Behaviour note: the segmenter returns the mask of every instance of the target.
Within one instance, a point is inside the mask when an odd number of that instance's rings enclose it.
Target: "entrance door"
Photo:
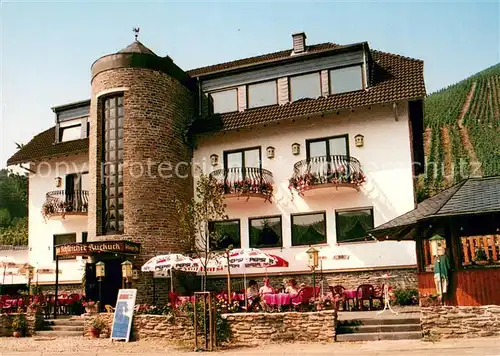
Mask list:
[[[226,184],[231,185],[232,183],[247,179],[254,179],[258,178],[260,181],[261,175],[261,153],[260,148],[252,148],[233,151],[228,151],[224,152],[224,160],[225,180]]]
[[[89,299],[95,301],[97,301],[99,296],[98,295],[98,290],[97,281],[95,273],[95,264],[91,263],[87,263],[85,266],[85,294],[88,300]]]
[[[105,276],[102,282],[98,281],[95,275],[95,263],[90,263],[86,264],[86,284],[85,289],[87,298],[94,301],[99,301],[99,283],[101,283],[102,305],[103,309],[106,304],[115,307],[118,291],[122,286],[121,261],[120,259],[109,259],[111,260],[101,259],[105,264]]]
[[[68,174],[65,178],[65,201],[67,204],[66,210],[69,211],[74,211],[75,209],[75,185],[77,181],[78,183],[78,178],[76,174]]]
[[[348,143],[348,138],[346,134],[342,136],[331,137],[311,140],[306,141],[307,145],[306,150],[307,158],[309,165],[310,172],[317,175],[322,178],[327,178],[332,172],[336,172],[347,162],[349,154]]]
[[[105,261],[106,271],[106,276],[102,284],[102,300],[103,306],[108,304],[114,307],[116,303],[116,301],[118,294],[118,290],[122,288],[121,260],[116,259]]]

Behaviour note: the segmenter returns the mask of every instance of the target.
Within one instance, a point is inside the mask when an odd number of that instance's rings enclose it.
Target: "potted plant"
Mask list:
[[[97,313],[98,305],[98,303],[94,301],[90,300],[88,301],[84,301],[82,304],[82,305],[85,309],[86,313],[93,314]]]
[[[106,326],[104,322],[101,318],[97,317],[93,319],[90,330],[90,334],[92,338],[99,338],[101,332],[105,327]]]
[[[13,320],[11,325],[13,332],[13,336],[16,337],[22,337],[26,335],[27,327],[27,323],[24,314],[18,314]]]

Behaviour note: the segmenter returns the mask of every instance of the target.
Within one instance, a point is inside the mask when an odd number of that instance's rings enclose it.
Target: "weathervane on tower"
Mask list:
[[[135,27],[134,26],[133,31],[135,34],[135,38],[136,42],[138,40],[138,36],[140,31],[140,28],[139,27]]]

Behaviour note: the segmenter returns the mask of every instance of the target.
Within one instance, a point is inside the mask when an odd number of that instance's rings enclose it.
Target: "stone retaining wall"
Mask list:
[[[302,313],[296,312],[274,313],[246,313],[226,314],[225,316],[229,322],[232,334],[232,341],[239,344],[260,344],[272,342],[295,341],[322,342],[335,342],[336,315],[335,311],[330,311],[312,312]]]
[[[76,294],[82,294],[85,292],[84,291],[81,284],[59,284],[58,287],[58,294],[64,293],[71,294],[75,293]],[[45,284],[43,285],[39,285],[40,290],[44,295],[51,294],[55,294],[55,284]]]
[[[191,325],[191,321],[185,316],[157,315],[134,315],[131,333],[131,340],[137,340],[143,338],[153,338],[157,337],[170,339],[177,342],[189,341],[193,341],[193,329]],[[106,328],[101,333],[101,338],[109,338],[110,336],[113,317],[113,313],[100,313],[98,316],[104,321]],[[84,336],[90,337],[90,330],[92,322],[97,315],[84,314]]]
[[[35,334],[36,330],[41,330],[43,326],[43,315],[40,313],[24,313],[26,319],[27,327],[27,333],[26,337]],[[0,336],[12,336],[12,332],[11,328],[12,322],[17,315],[20,315],[17,313],[13,313],[9,314],[0,314]]]
[[[335,342],[336,311],[330,310],[326,311],[301,313],[297,312],[275,313],[246,313],[224,314],[223,317],[227,319],[231,330],[231,341],[238,344],[259,344],[271,342],[296,341],[325,342]],[[167,338],[175,342],[193,342],[193,329],[191,321],[187,316],[177,316],[135,315],[133,321],[131,340],[135,340],[143,338]],[[84,314],[84,335],[89,337],[92,322],[98,315],[104,322],[106,326],[100,336],[109,339],[113,317],[113,313],[101,313],[97,315]]]
[[[422,316],[422,328],[425,336],[429,337],[446,338],[470,338],[500,335],[500,306],[494,305],[488,306],[471,307],[463,306],[434,306],[421,308]]]

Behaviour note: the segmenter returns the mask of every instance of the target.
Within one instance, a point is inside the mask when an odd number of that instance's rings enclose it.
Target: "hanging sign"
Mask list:
[[[122,240],[123,241],[107,241],[95,242],[75,243],[71,243],[56,245],[55,248],[56,256],[63,257],[71,257],[96,253],[121,253],[138,254],[140,251],[140,245],[134,242]]]
[[[111,340],[115,339],[129,341],[132,324],[133,314],[135,306],[136,297],[137,289],[120,289],[118,293],[117,303],[116,304],[113,321],[111,335]]]
[[[334,255],[333,258],[333,260],[349,260],[350,256],[349,258],[349,255]]]

